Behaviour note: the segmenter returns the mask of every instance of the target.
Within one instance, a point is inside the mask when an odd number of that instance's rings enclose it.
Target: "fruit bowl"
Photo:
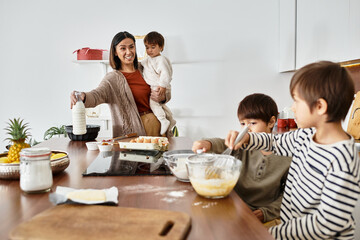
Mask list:
[[[19,179],[20,177],[20,164],[18,163],[0,163],[0,179],[6,179],[10,180]],[[55,159],[50,160],[52,172],[54,174],[56,174],[65,170],[68,166],[70,162],[70,160],[67,153],[63,151],[58,151],[54,150],[56,151],[52,151],[52,154],[56,154],[61,153],[66,154],[65,156]],[[0,154],[0,157],[6,157],[8,153],[2,153],[4,154]]]

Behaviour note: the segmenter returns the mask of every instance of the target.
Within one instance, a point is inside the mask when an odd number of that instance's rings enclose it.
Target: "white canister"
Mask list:
[[[51,151],[47,148],[24,148],[20,153],[20,187],[24,192],[31,193],[37,193],[50,191],[53,183],[52,173],[50,161],[50,157]]]

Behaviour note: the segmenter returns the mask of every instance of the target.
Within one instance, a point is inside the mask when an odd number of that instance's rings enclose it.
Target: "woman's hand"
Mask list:
[[[159,95],[162,95],[166,93],[166,88],[159,86],[158,88],[159,92]]]
[[[71,110],[72,108],[75,104],[76,104],[77,100],[75,93],[78,91],[73,91],[70,96],[71,106]],[[83,92],[81,92],[80,97],[80,98],[83,102],[85,98],[85,93]]]
[[[166,99],[165,91],[161,92],[159,88],[161,87],[159,87],[154,90],[152,88],[150,98],[154,101],[159,103],[165,101],[163,100],[167,100]]]
[[[212,145],[211,142],[204,140],[199,140],[201,141],[196,141],[194,142],[192,147],[192,151],[196,153],[198,149],[199,150],[203,150],[201,151],[206,152],[210,150],[211,150]]]
[[[239,143],[234,146],[235,141],[239,133],[240,132],[231,130],[228,134],[226,138],[225,139],[225,145],[229,147],[231,149],[238,150],[236,149],[242,148],[240,147],[244,144],[247,144],[249,141],[249,135],[247,132],[244,136],[239,142]]]

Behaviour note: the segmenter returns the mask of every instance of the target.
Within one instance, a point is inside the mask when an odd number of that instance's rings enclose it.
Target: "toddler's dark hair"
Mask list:
[[[145,36],[144,41],[145,44],[155,44],[159,45],[160,48],[163,48],[164,46],[164,37],[159,33],[155,31],[152,31]]]
[[[305,66],[297,71],[292,78],[290,85],[290,90],[292,97],[294,94],[295,88],[300,98],[305,100],[312,112],[317,102],[321,98],[327,102],[327,122],[336,122],[344,120],[351,105],[354,98],[354,84],[352,79],[347,70],[339,64],[328,61],[319,61],[321,62],[312,63]]]
[[[241,101],[239,105],[237,114],[239,119],[260,119],[265,122],[269,123],[272,116],[276,116],[274,117],[277,118],[278,112],[277,104],[275,102],[270,96],[263,94],[259,93],[255,93],[247,96]]]

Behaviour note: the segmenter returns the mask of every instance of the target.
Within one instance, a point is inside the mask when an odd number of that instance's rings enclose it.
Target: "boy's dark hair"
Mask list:
[[[145,44],[155,44],[159,45],[160,48],[163,48],[164,46],[164,37],[159,33],[155,31],[152,31],[145,36],[144,41]]]
[[[278,112],[277,104],[275,102],[270,96],[263,94],[259,93],[255,93],[247,96],[240,102],[237,113],[240,120],[245,118],[250,119],[260,119],[265,122],[268,123],[270,122],[272,116],[275,116],[275,120],[277,118]]]
[[[120,32],[115,35],[111,43],[109,57],[109,62],[111,67],[116,70],[120,70],[121,68],[121,62],[118,56],[116,56],[116,46],[123,40],[127,38],[129,38],[133,40],[135,46],[135,37],[131,34],[125,31],[124,32]],[[135,69],[138,69],[138,62],[137,53],[135,54],[134,65]]]
[[[324,99],[327,103],[327,122],[336,122],[344,120],[351,105],[354,98],[354,93],[355,93],[353,80],[345,68],[340,66],[339,64],[328,61],[319,61],[321,62],[312,63],[305,66],[298,70],[291,79],[290,88],[291,95],[294,95],[295,88],[301,98],[305,100],[309,107],[311,112],[320,98]]]

